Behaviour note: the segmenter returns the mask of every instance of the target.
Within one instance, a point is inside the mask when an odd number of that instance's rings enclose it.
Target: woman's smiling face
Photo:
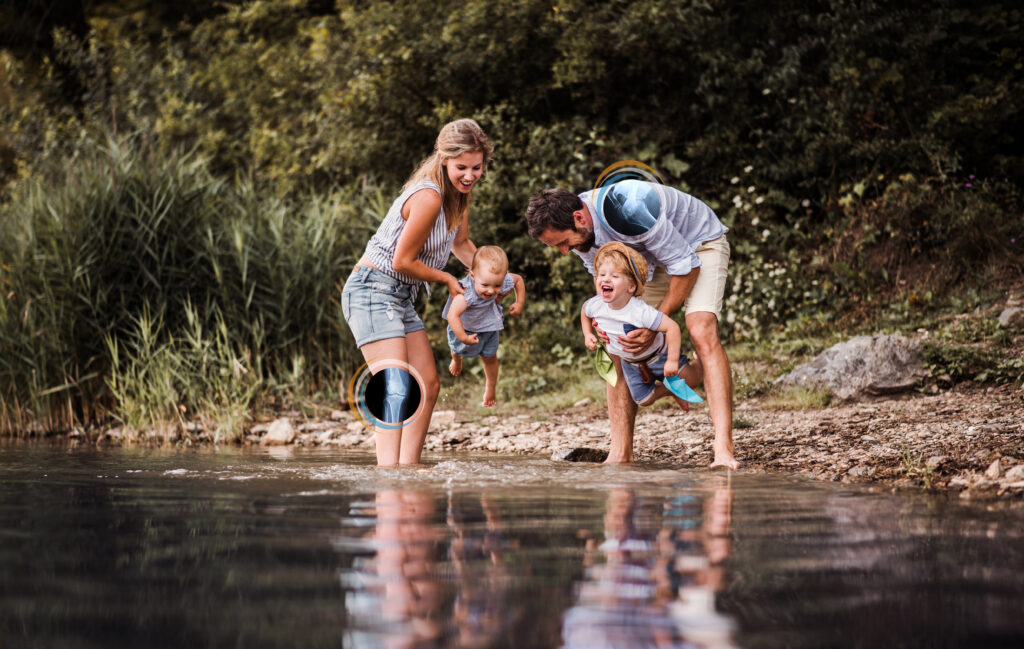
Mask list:
[[[473,187],[482,175],[484,170],[484,154],[480,152],[466,152],[455,158],[448,159],[444,164],[449,179],[453,186],[461,193],[466,194],[470,193]]]

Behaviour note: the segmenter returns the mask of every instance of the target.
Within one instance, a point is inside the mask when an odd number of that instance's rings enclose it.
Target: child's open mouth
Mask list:
[[[613,292],[613,288],[609,285],[601,285],[600,289],[602,297],[606,298],[610,298]]]

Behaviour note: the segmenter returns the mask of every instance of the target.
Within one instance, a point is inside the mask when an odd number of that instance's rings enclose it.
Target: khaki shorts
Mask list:
[[[701,262],[699,275],[685,303],[685,314],[696,312],[712,312],[720,319],[727,279],[727,270],[730,257],[730,247],[725,234],[717,239],[700,244],[695,251]],[[656,266],[653,278],[646,283],[641,299],[656,308],[667,294],[669,286],[669,277],[664,266]]]

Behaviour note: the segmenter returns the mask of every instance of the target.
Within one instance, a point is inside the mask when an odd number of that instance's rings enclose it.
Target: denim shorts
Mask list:
[[[638,365],[625,360],[622,361],[622,369],[631,397],[635,403],[641,403],[650,397],[655,388],[655,383],[664,379],[664,367],[668,352],[666,347],[658,355],[646,362],[652,378],[651,383],[644,383]],[[679,365],[680,372],[688,362],[688,358],[680,352]]]
[[[377,270],[363,266],[356,266],[346,282],[342,291],[342,309],[345,318],[359,348],[369,343],[391,338],[404,337],[410,333],[424,329],[424,325],[414,309],[411,299],[413,286],[391,277]]]
[[[450,348],[453,354],[462,357],[474,357],[478,356],[487,357],[494,357],[497,353],[499,342],[499,331],[478,332],[466,331],[467,334],[476,334],[478,337],[478,342],[468,346],[457,338],[450,326],[447,329],[447,337]]]

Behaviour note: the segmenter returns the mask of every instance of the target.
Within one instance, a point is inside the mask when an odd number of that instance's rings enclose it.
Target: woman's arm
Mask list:
[[[477,248],[469,238],[469,227],[468,210],[463,217],[456,233],[452,248],[452,253],[468,268],[472,268],[472,260]]]
[[[424,281],[447,284],[451,296],[463,294],[463,290],[457,279],[449,273],[435,269],[422,262],[418,257],[430,234],[440,213],[441,207],[441,198],[433,189],[425,188],[416,192],[407,200],[402,209],[402,216],[407,222],[398,240],[392,262],[392,268],[397,272],[415,277]]]

